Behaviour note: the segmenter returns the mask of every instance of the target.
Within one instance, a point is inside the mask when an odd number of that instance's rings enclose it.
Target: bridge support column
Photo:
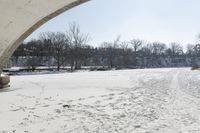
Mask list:
[[[10,77],[6,75],[0,75],[0,89],[4,88],[9,87],[10,79]]]

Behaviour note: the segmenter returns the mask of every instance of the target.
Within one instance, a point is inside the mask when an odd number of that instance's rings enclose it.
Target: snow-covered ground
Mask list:
[[[11,77],[12,83],[10,89],[0,90],[0,133],[95,133],[169,133],[200,133],[200,71],[192,71],[188,68],[181,68],[179,69],[155,69],[110,71],[100,72],[84,72],[57,74],[43,75],[17,76]]]

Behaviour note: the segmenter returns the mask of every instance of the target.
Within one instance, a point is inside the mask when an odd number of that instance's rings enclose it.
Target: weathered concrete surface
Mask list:
[[[2,69],[10,57],[23,40],[35,30],[43,24],[54,17],[69,9],[90,0],[0,0],[0,54],[0,74],[2,71]]]
[[[10,86],[8,85],[10,81],[10,77],[6,75],[2,75],[4,76],[0,76],[0,89],[4,88]]]

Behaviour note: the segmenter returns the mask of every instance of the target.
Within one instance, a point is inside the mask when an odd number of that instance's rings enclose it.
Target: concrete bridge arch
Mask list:
[[[62,13],[67,10],[72,8],[85,2],[90,1],[88,0],[1,0],[0,3],[0,75],[1,73],[3,68],[13,53],[25,38],[42,25],[51,19]]]

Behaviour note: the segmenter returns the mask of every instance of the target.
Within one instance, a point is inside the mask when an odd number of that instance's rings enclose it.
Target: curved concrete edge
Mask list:
[[[34,24],[28,29],[23,33],[21,34],[17,40],[12,41],[12,45],[10,46],[9,44],[8,46],[3,52],[1,56],[0,57],[0,73],[1,75],[4,66],[5,66],[9,59],[12,55],[14,52],[23,41],[32,33],[38,28],[48,21],[64,12],[76,6],[91,0],[78,0],[76,1],[75,1],[67,5],[66,5],[59,9],[51,13]]]
[[[0,78],[0,89],[6,88],[9,87],[10,79],[10,77],[6,75],[1,75]]]

